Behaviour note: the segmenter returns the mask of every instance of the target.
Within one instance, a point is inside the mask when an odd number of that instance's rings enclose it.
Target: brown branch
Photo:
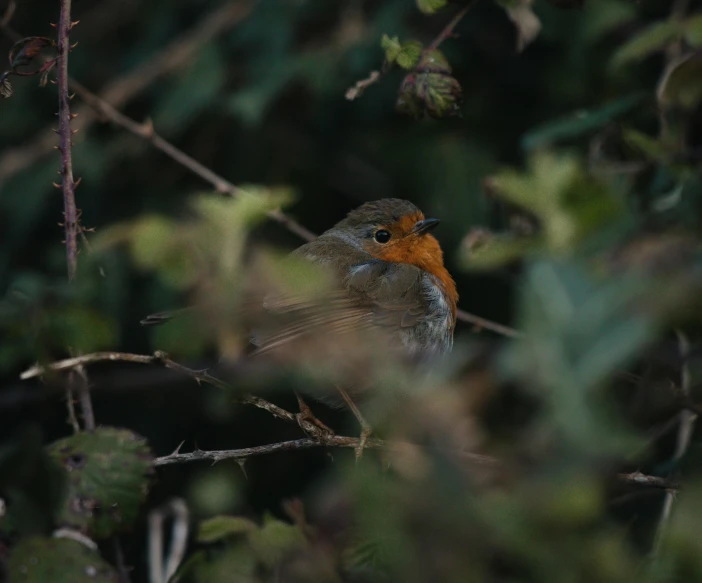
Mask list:
[[[429,45],[424,49],[423,53],[427,54],[437,49],[444,41],[453,36],[455,28],[465,16],[476,0],[468,0],[463,8],[458,11],[452,19]]]
[[[16,10],[16,0],[9,0],[5,10],[1,19],[0,20],[0,28],[4,28],[8,26],[12,19]]]
[[[122,113],[79,83],[73,82],[74,89],[84,102],[108,120],[137,136],[148,141],[156,148],[184,167],[210,184],[219,192],[233,196],[241,195],[242,190],[193,158],[160,136],[155,132],[152,124],[148,123],[140,124]],[[303,239],[309,241],[315,239],[316,235],[278,209],[268,212],[269,217]]]
[[[255,2],[232,1],[225,3],[205,17],[188,31],[165,46],[148,60],[125,75],[107,84],[100,93],[100,98],[119,108],[142,92],[158,79],[185,66],[203,45],[228,30],[247,16]],[[0,158],[0,185],[16,173],[25,169],[51,152],[55,143],[55,135],[52,130],[48,130],[26,145],[6,150]],[[79,116],[74,120],[73,128],[83,132],[99,118],[87,104],[73,110]],[[74,90],[73,79],[69,79],[69,89]]]
[[[241,449],[206,451],[198,450],[188,453],[180,453],[181,444],[173,453],[154,459],[154,465],[158,466],[209,460],[215,462],[227,459],[243,459],[258,455],[266,455],[283,451],[291,451],[321,447],[357,448],[360,438],[332,435],[321,439],[307,438]],[[164,352],[158,351],[152,355],[145,355],[115,352],[101,352],[63,360],[43,367],[37,365],[19,375],[22,380],[41,376],[51,371],[56,372],[69,370],[99,362],[126,362],[144,364],[160,363],[167,368],[179,372],[196,380],[221,388],[230,389],[229,385],[205,371],[199,371],[188,368],[172,361]],[[644,486],[669,490],[678,490],[680,485],[668,479],[634,472],[617,474],[617,480],[633,486]],[[314,427],[305,427],[305,421],[299,420],[298,416],[259,397],[251,395],[245,395],[240,399],[242,403],[249,404],[267,411],[277,418],[294,423],[299,423],[304,430],[314,433]],[[502,462],[498,459],[490,456],[468,452],[459,452],[460,457],[476,465],[498,465]],[[373,448],[392,448],[395,444],[372,438],[366,442],[364,447]]]
[[[199,461],[210,461],[214,463],[227,459],[236,459],[240,460],[259,455],[267,455],[287,451],[294,451],[322,447],[332,447],[355,448],[360,443],[358,438],[333,435],[323,441],[310,438],[306,438],[265,445],[231,450],[208,451],[196,450],[190,453],[181,453],[177,450],[171,454],[154,459],[153,465],[159,466],[182,463],[189,463]],[[379,448],[386,444],[380,440],[370,438],[366,443],[365,448]]]
[[[60,13],[57,28],[57,78],[59,102],[59,126],[58,131],[60,143],[62,187],[64,203],[64,214],[65,240],[69,280],[73,280],[77,269],[77,258],[78,252],[77,239],[79,227],[79,218],[75,200],[75,190],[76,186],[73,175],[72,154],[72,139],[70,101],[68,82],[68,56],[71,49],[69,35],[72,27],[71,18],[71,0],[60,0]]]

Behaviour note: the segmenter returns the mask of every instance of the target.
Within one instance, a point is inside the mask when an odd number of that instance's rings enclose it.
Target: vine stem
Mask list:
[[[61,157],[62,190],[64,202],[64,216],[65,240],[69,281],[74,280],[77,268],[79,219],[75,199],[75,192],[76,184],[74,180],[72,160],[71,124],[70,99],[68,84],[68,56],[71,49],[69,37],[70,31],[73,25],[71,21],[71,0],[60,0],[60,13],[57,28],[57,76],[59,107],[59,125],[58,129]]]

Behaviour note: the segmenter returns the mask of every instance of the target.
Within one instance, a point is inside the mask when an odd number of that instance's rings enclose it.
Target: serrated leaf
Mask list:
[[[57,538],[32,537],[21,540],[11,551],[7,563],[8,580],[12,583],[116,583],[120,580],[113,568],[101,558],[99,554],[80,543],[69,539]]]
[[[416,41],[408,41],[403,43],[396,57],[397,64],[402,68],[409,70],[415,67],[419,61],[422,50],[422,44]]]
[[[391,38],[386,34],[384,34],[381,40],[381,47],[385,52],[385,59],[389,64],[393,64],[401,50],[401,44],[397,36]]]
[[[234,516],[217,516],[201,522],[199,528],[197,538],[198,542],[205,543],[215,542],[233,536],[252,533],[259,528],[257,524],[247,518]]]
[[[442,8],[447,4],[448,0],[416,0],[418,8],[422,12],[426,14],[433,14]]]
[[[0,81],[0,96],[4,98],[8,98],[12,96],[13,92],[13,88],[11,83],[6,73],[4,73]]]
[[[670,20],[656,23],[648,27],[632,37],[617,50],[611,60],[611,67],[617,68],[629,63],[640,60],[654,53],[663,49],[680,34],[680,27],[678,23]]]
[[[458,81],[450,75],[441,73],[421,72],[413,72],[406,76],[400,88],[396,108],[398,112],[411,116],[417,119],[427,116],[435,118],[440,118],[460,115],[460,103],[462,95],[461,87]]]
[[[55,442],[47,447],[47,452],[62,465],[68,476],[68,489],[58,518],[60,525],[75,528],[93,538],[106,538],[131,525],[138,516],[139,506],[146,496],[151,472],[151,454],[145,440],[131,431],[116,428],[102,427],[90,433],[82,432]]]

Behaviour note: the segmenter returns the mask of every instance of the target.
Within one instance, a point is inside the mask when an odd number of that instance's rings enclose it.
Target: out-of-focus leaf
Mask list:
[[[48,320],[47,332],[57,344],[67,346],[81,352],[89,352],[106,349],[113,345],[117,335],[114,322],[98,311],[85,306],[71,305],[55,309],[48,314]]]
[[[527,150],[552,144],[560,141],[577,137],[600,128],[620,116],[630,111],[636,106],[641,103],[646,95],[639,93],[627,96],[596,109],[588,110],[580,110],[568,116],[549,122],[534,129],[525,134],[521,141],[522,147]]]
[[[147,492],[151,467],[151,453],[144,439],[127,430],[102,427],[90,433],[82,432],[55,442],[47,447],[51,456],[61,464],[68,476],[68,490],[59,519],[60,524],[75,528],[95,538],[105,538],[131,525],[137,518],[140,505]]]
[[[536,39],[541,29],[541,23],[538,17],[534,13],[532,9],[533,0],[497,0],[497,3],[501,5],[505,10],[509,18],[513,23],[517,30],[517,51],[521,52],[531,43]]]
[[[41,441],[41,433],[36,425],[24,427],[12,441],[8,440],[0,449],[0,491],[4,492],[6,509],[5,514],[0,513],[0,530],[6,534],[15,533],[27,535],[48,533],[62,501],[65,484],[65,476],[61,469],[46,452]]]
[[[391,64],[394,63],[401,50],[401,44],[397,36],[391,38],[386,34],[384,34],[381,39],[381,47],[385,52],[385,58],[387,62]]]
[[[205,543],[209,543],[214,542],[236,535],[248,534],[259,528],[253,521],[242,517],[232,516],[217,516],[200,522],[197,538],[198,542]]]
[[[416,0],[418,8],[422,12],[426,14],[432,14],[444,7],[447,3],[448,0]]]
[[[604,185],[587,177],[576,158],[565,156],[557,157],[547,152],[538,152],[529,159],[529,170],[524,174],[509,169],[504,170],[489,180],[497,196],[527,210],[540,219],[546,246],[552,250],[561,252],[573,249],[575,244],[595,229],[600,228],[621,214],[622,208],[621,204]]]
[[[186,128],[195,117],[201,113],[204,108],[211,106],[215,98],[223,85],[225,78],[225,63],[217,44],[209,43],[203,47],[195,60],[176,78],[169,89],[157,103],[153,112],[153,123],[161,132],[168,134],[180,131]]]
[[[702,47],[702,15],[698,14],[685,20],[684,25],[684,33],[683,33],[685,40],[691,47],[696,48]]]
[[[611,61],[611,67],[616,68],[632,62],[640,60],[654,53],[663,49],[680,34],[680,25],[676,22],[669,20],[656,23],[646,28],[626,41],[615,53]]]
[[[607,281],[596,281],[576,265],[550,261],[540,261],[533,264],[527,272],[520,301],[520,329],[528,336],[529,342],[515,344],[505,351],[505,371],[532,385],[550,403],[549,421],[571,445],[585,451],[602,455],[605,450],[619,450],[633,446],[630,437],[612,427],[595,405],[592,391],[635,356],[653,337],[655,327],[648,317],[635,311],[634,306],[648,288],[638,277],[622,275]]]
[[[500,268],[526,256],[534,251],[543,247],[543,241],[538,237],[525,237],[499,236],[493,238],[477,248],[471,251],[464,250],[462,254],[464,268],[475,270],[490,270]]]
[[[632,128],[626,128],[623,133],[624,140],[627,144],[636,149],[652,160],[663,162],[669,157],[665,147],[660,141]]]
[[[702,50],[684,55],[669,65],[658,87],[657,93],[659,104],[666,106],[677,106],[687,110],[692,110],[702,101]]]
[[[285,523],[269,515],[265,515],[262,527],[249,533],[249,542],[258,560],[268,567],[271,568],[287,554],[302,549],[306,544],[306,538],[298,526]]]
[[[118,583],[119,579],[114,569],[100,557],[97,551],[92,550],[80,543],[70,539],[33,537],[21,540],[11,551],[7,563],[8,580],[12,583]]]

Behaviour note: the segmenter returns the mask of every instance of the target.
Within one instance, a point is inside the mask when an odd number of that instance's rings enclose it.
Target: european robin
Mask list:
[[[401,348],[409,357],[422,359],[447,352],[452,348],[458,296],[455,283],[444,265],[442,250],[436,238],[430,233],[439,223],[439,219],[427,218],[411,201],[389,198],[366,203],[349,213],[347,217],[313,241],[299,247],[291,254],[327,268],[339,285],[322,319],[318,310],[302,301],[284,297],[281,303],[271,299],[266,304],[273,312],[296,312],[295,322],[259,339],[257,353],[265,352],[313,330],[320,322],[327,326],[326,332],[360,329],[382,329],[390,343]]]
[[[324,343],[334,343],[333,336],[360,331],[382,332],[383,341],[413,360],[425,360],[448,352],[452,348],[458,296],[455,283],[444,265],[441,247],[431,232],[439,223],[439,219],[427,218],[413,203],[401,199],[390,198],[364,203],[316,239],[296,249],[291,255],[312,262],[330,273],[336,285],[323,305],[306,297],[268,297],[264,302],[264,309],[280,320],[278,324],[254,335],[255,354],[264,354],[296,345],[310,337],[322,338]],[[341,395],[359,420],[367,433],[368,428],[346,390],[337,387]],[[147,324],[162,322],[163,315],[156,315],[141,322]],[[321,400],[333,405],[339,402],[326,395]],[[363,393],[357,386],[355,391],[349,387],[355,398]],[[300,398],[300,406],[309,411]]]

